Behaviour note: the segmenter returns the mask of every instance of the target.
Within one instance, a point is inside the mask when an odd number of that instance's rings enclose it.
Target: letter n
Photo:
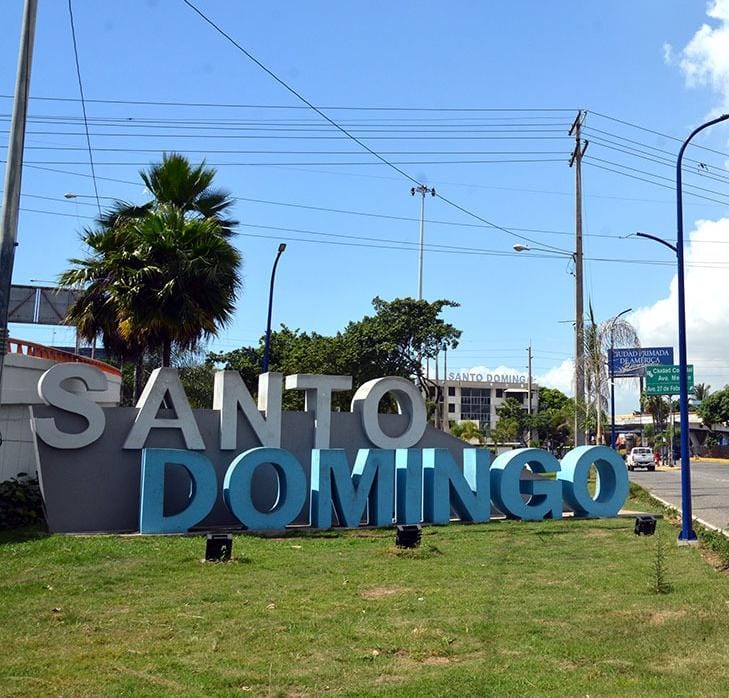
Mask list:
[[[313,449],[312,453],[310,513],[312,526],[318,528],[331,528],[333,507],[340,524],[346,527],[358,527],[368,505],[368,524],[378,526],[391,526],[393,517],[394,495],[393,489],[395,466],[394,451],[385,449],[359,449],[351,475],[346,454],[343,449]]]
[[[451,453],[445,449],[423,449],[424,521],[439,524],[447,524],[450,519],[451,506],[462,521],[475,522],[489,521],[491,512],[489,471],[491,456],[490,452],[484,449],[463,449],[463,473],[458,467]]]

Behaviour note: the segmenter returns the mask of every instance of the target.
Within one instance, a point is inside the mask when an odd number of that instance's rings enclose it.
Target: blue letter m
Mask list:
[[[379,526],[388,526],[392,525],[394,502],[394,451],[379,449],[359,449],[351,475],[345,451],[341,449],[313,449],[312,453],[311,470],[311,493],[310,510],[312,527],[325,529],[332,527],[332,507],[341,525],[352,528],[359,526],[366,507],[369,503],[368,524]]]

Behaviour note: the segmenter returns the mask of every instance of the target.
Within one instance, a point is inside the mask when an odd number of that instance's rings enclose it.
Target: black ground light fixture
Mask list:
[[[230,561],[232,552],[232,534],[208,534],[206,544],[205,560],[208,562],[225,562]]]
[[[414,548],[420,545],[421,539],[421,525],[397,525],[396,530],[395,545],[400,548]]]
[[[651,515],[640,515],[636,517],[634,532],[637,535],[644,535],[648,536],[655,534],[656,524],[656,517]]]

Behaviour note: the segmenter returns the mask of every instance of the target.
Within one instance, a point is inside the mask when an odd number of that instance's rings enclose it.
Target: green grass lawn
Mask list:
[[[671,593],[650,592],[657,537],[635,537],[632,518],[582,521],[511,522],[424,528],[423,545],[413,553],[394,550],[392,530],[364,530],[283,538],[235,537],[233,563],[203,564],[203,537],[71,537],[12,532],[0,536],[0,695],[261,696],[374,695],[432,696],[537,695],[729,695],[729,577],[706,562],[698,549],[676,547],[677,530],[668,521],[659,521]],[[645,499],[631,504],[645,511]]]

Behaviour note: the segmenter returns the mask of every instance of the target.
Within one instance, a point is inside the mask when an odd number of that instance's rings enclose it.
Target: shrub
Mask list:
[[[38,479],[29,477],[21,472],[17,477],[0,483],[0,530],[40,524],[45,524],[45,517]]]

